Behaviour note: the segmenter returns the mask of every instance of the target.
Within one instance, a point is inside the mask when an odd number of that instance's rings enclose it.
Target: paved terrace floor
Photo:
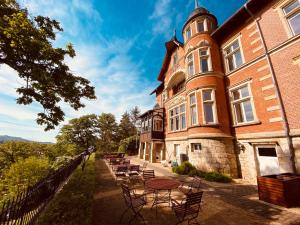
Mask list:
[[[213,225],[263,225],[268,224],[277,225],[300,225],[300,208],[287,209],[269,204],[264,203],[258,200],[256,186],[241,183],[225,184],[203,181],[203,188],[204,194],[203,198],[202,211],[199,215],[198,220],[200,224]],[[93,215],[93,225],[115,225],[119,224],[119,219],[122,213],[125,209],[125,205],[121,193],[121,188],[112,175],[109,169],[103,160],[100,159],[96,161],[97,181],[97,185],[96,192],[94,196]],[[143,216],[149,225],[171,225],[176,223],[176,219],[170,208],[166,205],[160,205],[158,209],[158,217],[155,216],[155,208],[151,209],[152,202],[149,202],[142,212]],[[184,176],[178,176],[171,173],[170,168],[165,168],[158,164],[149,164],[148,169],[154,169],[157,176],[173,177],[175,179],[184,180],[191,179]],[[178,199],[183,197],[179,192],[173,191],[171,195]],[[131,158],[132,163],[142,164],[141,160],[135,158]],[[125,223],[130,219],[129,214],[123,218]],[[135,221],[131,224],[143,224],[139,221]]]

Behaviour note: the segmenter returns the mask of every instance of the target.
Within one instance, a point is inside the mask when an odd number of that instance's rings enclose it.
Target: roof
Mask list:
[[[182,30],[183,32],[185,28],[188,23],[195,18],[199,16],[203,16],[204,15],[212,17],[216,22],[217,25],[217,19],[214,15],[210,14],[210,12],[206,9],[202,7],[198,7],[196,8],[195,8],[189,16],[188,19],[183,26]]]
[[[272,3],[273,2],[277,0],[248,0],[246,4],[239,9],[227,20],[217,29],[211,35],[215,40],[220,41],[224,40],[224,39],[229,36],[227,35],[239,27],[246,23],[247,20],[251,18],[245,7],[245,5],[246,5],[249,10],[254,14],[260,11],[264,7],[268,4]]]
[[[184,46],[182,45],[184,44],[177,40],[176,36],[174,36],[171,40],[165,43],[166,51],[167,49],[164,59],[163,64],[157,79],[160,81],[163,81],[164,75],[167,72],[168,66],[170,62],[171,56],[174,50],[179,46]]]
[[[161,83],[157,88],[150,93],[150,95],[151,95],[158,92],[162,91],[164,88],[164,83]]]

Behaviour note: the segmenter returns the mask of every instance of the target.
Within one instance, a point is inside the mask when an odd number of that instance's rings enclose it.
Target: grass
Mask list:
[[[76,169],[68,182],[58,194],[54,198],[45,209],[41,215],[38,220],[38,225],[90,225],[92,216],[92,209],[93,195],[95,190],[96,182],[95,175],[96,177],[95,168],[95,155],[93,154],[90,158],[85,167],[84,171],[82,171],[80,166]]]

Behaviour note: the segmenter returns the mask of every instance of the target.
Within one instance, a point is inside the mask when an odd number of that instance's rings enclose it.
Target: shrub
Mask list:
[[[205,174],[204,179],[208,181],[213,181],[217,182],[228,183],[232,181],[232,180],[229,176],[216,172],[209,172]]]
[[[191,163],[186,161],[187,162],[183,162],[180,166],[176,166],[172,168],[172,171],[178,174],[183,175],[187,175],[191,173],[192,174],[196,173],[196,169]]]

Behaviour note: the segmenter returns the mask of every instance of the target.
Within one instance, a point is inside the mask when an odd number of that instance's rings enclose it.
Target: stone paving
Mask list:
[[[287,209],[258,201],[256,186],[239,182],[232,184],[223,184],[212,182],[203,181],[203,188],[204,193],[202,210],[198,218],[199,224],[216,225],[259,225],[270,224],[275,225],[279,224],[288,225],[300,225],[300,208]],[[101,160],[97,160],[96,165],[98,186],[94,198],[94,202],[93,225],[102,225],[119,224],[119,218],[125,207],[122,197],[120,187],[113,178],[106,164]],[[171,210],[167,205],[163,205],[158,208],[158,216],[155,218],[155,210],[151,208],[151,203],[149,203],[142,212],[146,220],[148,225],[169,225],[176,223],[176,219]],[[154,169],[157,176],[161,176],[170,177],[181,180],[187,180],[191,178],[184,176],[178,176],[172,173],[169,168],[165,168],[158,164],[149,164],[148,169]],[[179,199],[183,197],[178,192],[174,191],[171,195]],[[136,158],[131,158],[132,163],[142,164],[142,161]],[[141,224],[138,220],[131,224]],[[129,217],[125,218],[125,222]]]

